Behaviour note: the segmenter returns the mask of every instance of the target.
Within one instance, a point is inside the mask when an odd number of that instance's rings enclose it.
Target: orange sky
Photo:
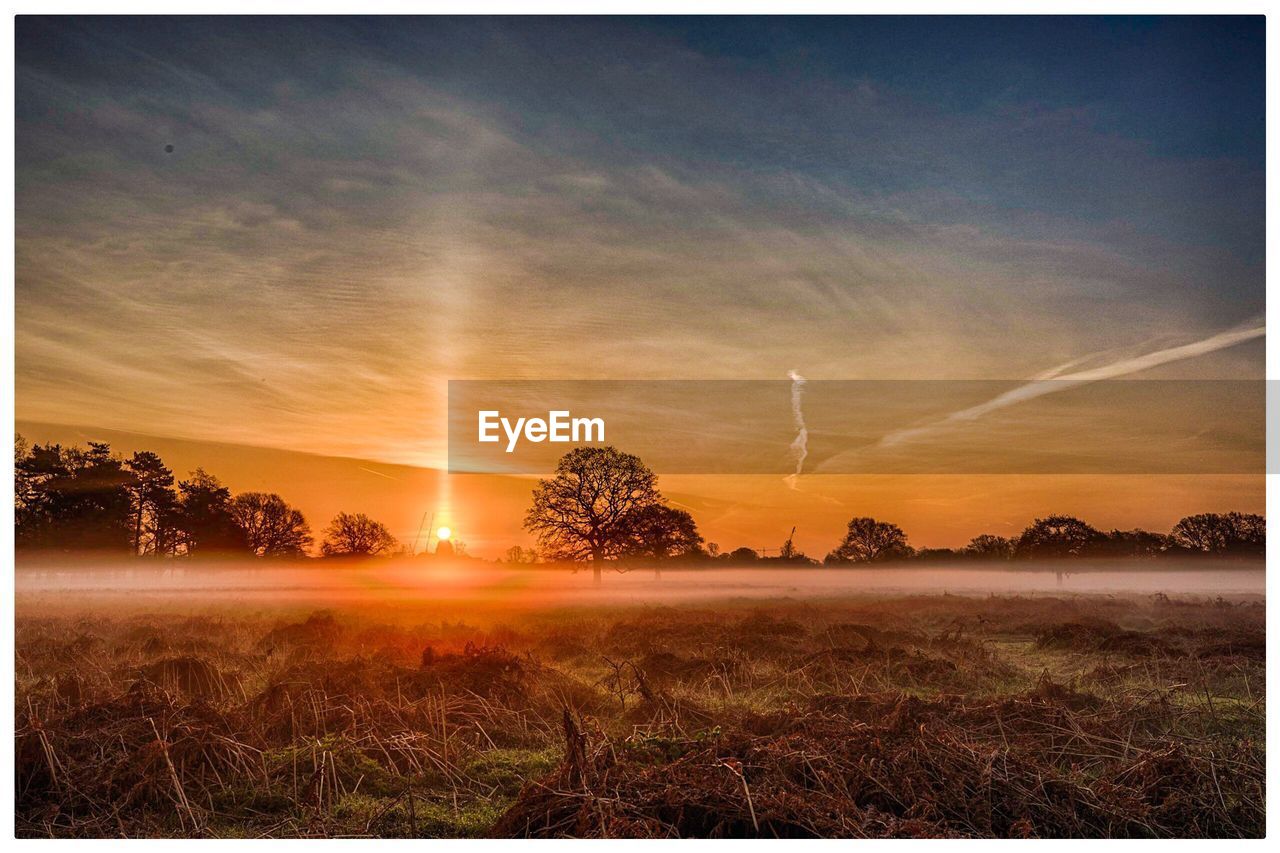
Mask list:
[[[660,487],[672,502],[691,511],[708,540],[727,548],[777,548],[796,524],[799,547],[811,556],[822,557],[836,545],[850,516],[869,514],[901,525],[915,547],[957,547],[982,532],[1014,536],[1035,517],[1055,513],[1076,514],[1104,529],[1142,527],[1165,532],[1184,515],[1206,511],[1265,512],[1265,477],[1230,475],[1105,476],[1085,475],[805,475],[795,492],[776,476],[660,476]],[[317,533],[337,511],[364,512],[385,522],[404,543],[413,543],[424,514],[437,513],[436,525],[448,524],[477,556],[498,557],[512,544],[532,545],[519,525],[528,506],[532,479],[489,475],[448,475],[433,469],[237,445],[160,438],[107,430],[19,422],[18,429],[30,442],[84,443],[89,440],[109,441],[117,451],[155,450],[180,476],[200,465],[221,478],[233,491],[274,490],[303,510]]]
[[[1025,379],[1093,371],[1138,379],[1263,379],[1265,287],[1265,120],[1259,21],[1161,18],[1124,37],[1099,21],[969,20],[706,21],[690,30],[649,20],[461,19],[357,23],[344,19],[97,20],[20,18],[16,68],[15,413],[29,440],[107,438],[118,450],[157,449],[179,473],[201,464],[237,490],[272,489],[304,509],[317,532],[336,510],[369,512],[411,542],[423,513],[439,512],[477,552],[492,555],[519,541],[528,480],[447,476],[447,382],[462,379],[774,379]],[[662,486],[721,546],[777,546],[795,523],[804,550],[823,556],[851,515],[871,515],[901,524],[916,546],[960,545],[977,532],[1015,533],[1038,514],[1073,512],[1100,526],[1165,528],[1191,511],[1262,510],[1262,470],[1255,476],[803,476],[794,492],[777,476],[662,476]],[[1069,451],[1077,433],[1107,418],[1062,414],[1064,394],[1040,409],[1013,405],[974,421],[1010,459],[1036,442],[1018,430],[1035,425]],[[1175,400],[1140,413],[1157,428],[1177,408],[1201,435],[1238,447],[1262,436],[1230,406],[1196,410]],[[841,470],[822,450],[817,416],[809,470]],[[1163,448],[1136,419],[1123,439]],[[884,410],[885,436],[917,433]]]

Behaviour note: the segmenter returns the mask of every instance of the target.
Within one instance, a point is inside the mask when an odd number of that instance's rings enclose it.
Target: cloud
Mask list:
[[[924,437],[946,428],[973,422],[992,412],[1034,399],[1083,385],[1133,374],[1178,361],[1195,358],[1265,336],[1265,325],[1250,325],[1243,328],[1224,331],[1198,341],[1119,360],[1097,367],[1069,373],[1063,372],[1084,359],[1078,359],[1046,372],[1035,380],[998,396],[984,403],[958,411],[930,424],[899,430],[886,435],[878,442],[881,448],[895,447]]]
[[[1142,142],[1099,131],[1088,115],[1037,108],[953,111],[875,79],[829,76],[803,62],[765,66],[696,50],[665,36],[635,37],[618,24],[515,25],[489,21],[368,35],[306,22],[266,22],[260,35],[229,22],[195,23],[177,51],[122,20],[85,29],[66,21],[39,23],[59,30],[57,57],[24,47],[17,70],[17,385],[21,416],[405,462],[443,460],[445,381],[450,378],[745,378],[776,375],[779,365],[804,364],[806,375],[853,378],[1031,375],[1036,367],[1125,338],[1200,334],[1262,305],[1262,265],[1237,250],[1261,216],[1256,169],[1244,163],[1155,156]],[[573,40],[575,51],[547,51],[553,37]]]

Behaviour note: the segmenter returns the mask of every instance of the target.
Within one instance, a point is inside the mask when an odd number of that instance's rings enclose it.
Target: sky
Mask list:
[[[1262,17],[1137,19],[566,19],[18,18],[16,73],[16,407],[19,420],[427,467],[444,465],[448,379],[787,379],[1031,379],[1069,363],[1118,364],[1262,324],[1264,305],[1264,38]],[[1263,378],[1261,336],[1143,371],[1162,378]],[[1078,483],[1043,488],[1074,501]],[[1253,479],[1239,502],[1261,502]],[[856,478],[830,488],[858,493]]]

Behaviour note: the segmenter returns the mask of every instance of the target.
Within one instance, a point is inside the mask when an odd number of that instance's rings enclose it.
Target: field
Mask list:
[[[391,609],[101,608],[19,605],[16,641],[16,823],[19,836],[555,836],[630,837],[705,836],[1254,837],[1264,835],[1264,605],[1259,598],[920,595],[789,601],[510,609],[483,605]]]

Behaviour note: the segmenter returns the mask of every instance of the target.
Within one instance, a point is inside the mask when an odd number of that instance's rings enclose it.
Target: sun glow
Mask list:
[[[440,541],[447,541],[451,538],[452,532],[450,528],[446,526],[443,526],[437,529],[437,536]]]

